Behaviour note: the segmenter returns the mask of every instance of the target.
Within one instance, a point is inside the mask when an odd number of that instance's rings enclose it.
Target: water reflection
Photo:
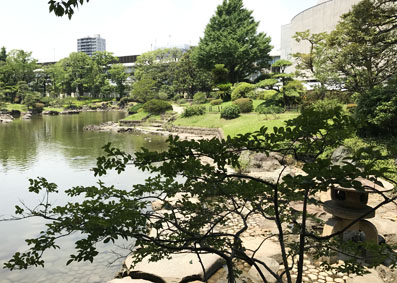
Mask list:
[[[164,137],[156,136],[150,136],[150,140],[139,135],[84,131],[81,129],[88,124],[96,124],[121,118],[125,114],[118,112],[90,112],[72,116],[36,117],[30,121],[17,120],[10,124],[0,124],[0,215],[9,215],[13,213],[14,205],[22,200],[28,205],[33,205],[40,201],[40,197],[27,192],[28,179],[40,176],[46,177],[50,181],[58,184],[61,193],[52,197],[51,201],[55,204],[62,204],[68,200],[62,192],[66,189],[78,185],[95,185],[98,181],[89,170],[96,164],[96,157],[103,154],[102,146],[109,142],[131,153],[142,147],[146,147],[153,150],[165,150]],[[63,239],[63,249],[46,255],[49,260],[45,268],[36,268],[23,271],[9,271],[0,269],[0,283],[21,282],[104,282],[112,277],[114,272],[120,268],[120,262],[116,262],[113,267],[106,267],[108,262],[115,258],[111,251],[115,247],[104,245],[99,248],[103,252],[93,264],[81,263],[65,266],[73,245],[73,238]],[[23,239],[36,236],[45,223],[38,219],[30,219],[25,221],[0,223],[0,267],[16,250],[23,251],[26,247]],[[107,184],[113,184],[118,188],[130,189],[133,184],[142,183],[149,175],[138,171],[132,166],[128,166],[127,171],[119,176],[114,172],[100,179]]]

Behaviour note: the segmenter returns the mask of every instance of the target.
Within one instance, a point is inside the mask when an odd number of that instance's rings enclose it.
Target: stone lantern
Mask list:
[[[359,191],[353,188],[335,187],[331,188],[331,200],[326,201],[323,206],[325,211],[333,215],[324,225],[322,236],[327,236],[342,230],[354,220],[366,214],[367,214],[362,220],[358,221],[353,225],[347,229],[347,232],[352,232],[359,236],[359,240],[370,242],[378,244],[378,232],[375,226],[370,222],[366,220],[374,217],[375,213],[370,206],[367,206],[369,193],[384,192],[390,189],[389,186],[382,187],[368,180],[361,178],[356,178],[357,181],[361,182],[363,189]]]

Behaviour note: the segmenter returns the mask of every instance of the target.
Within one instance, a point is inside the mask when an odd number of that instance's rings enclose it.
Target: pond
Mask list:
[[[103,154],[102,146],[109,142],[131,153],[143,147],[153,150],[165,150],[166,146],[164,137],[89,131],[83,131],[84,126],[90,124],[97,124],[107,121],[115,121],[123,118],[125,114],[121,112],[84,112],[77,115],[63,116],[37,116],[30,120],[16,120],[9,124],[0,124],[0,216],[7,217],[13,214],[15,205],[19,205],[23,201],[28,207],[39,203],[41,197],[28,192],[29,178],[44,177],[49,181],[58,184],[60,193],[51,197],[50,201],[54,204],[62,204],[66,202],[67,198],[63,191],[77,185],[95,185],[98,181],[90,170],[95,166],[97,157]],[[61,250],[48,252],[44,257],[46,261],[45,268],[38,267],[25,270],[8,271],[2,268],[3,264],[10,259],[13,253],[17,251],[25,251],[27,247],[23,239],[37,236],[43,227],[44,221],[34,218],[18,221],[0,222],[0,283],[21,282],[105,282],[111,279],[121,266],[122,258],[116,260],[115,252],[124,255],[127,251],[110,244],[106,245],[99,245],[100,254],[91,265],[89,262],[73,263],[66,267],[66,262],[73,251],[73,243],[79,236],[78,234],[65,238],[60,242]],[[120,175],[114,172],[100,179],[107,184],[113,184],[117,187],[128,189],[134,184],[143,182],[148,175],[139,171],[132,166],[128,166],[126,171]]]

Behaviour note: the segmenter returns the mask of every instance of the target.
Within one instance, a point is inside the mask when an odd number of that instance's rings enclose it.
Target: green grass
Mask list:
[[[26,105],[20,104],[16,104],[6,103],[6,106],[5,106],[8,111],[17,110],[21,112],[27,112],[27,110],[28,110]]]
[[[42,111],[54,111],[61,112],[65,110],[64,108],[60,107],[44,107],[44,110]]]
[[[206,111],[210,111],[211,108],[211,112],[220,112],[219,110],[225,107],[233,104],[232,100],[227,102],[225,102],[219,105],[214,105],[214,106],[209,103],[201,104],[192,104],[195,105],[200,105],[205,107],[206,109]],[[253,109],[255,110],[256,107],[260,104],[266,100],[253,100]],[[186,107],[191,105],[189,104],[187,105],[181,105],[179,106],[184,106]]]
[[[123,119],[124,120],[131,121],[129,120],[137,121],[141,121],[149,115],[147,112],[141,111],[140,112],[130,115]]]
[[[287,112],[282,114],[272,115],[265,115],[253,113],[245,114],[241,114],[239,118],[234,119],[230,120],[221,119],[219,113],[208,113],[204,115],[199,116],[195,116],[184,118],[179,118],[173,122],[175,125],[184,126],[200,127],[217,128],[221,128],[224,132],[225,135],[235,136],[239,134],[243,134],[248,132],[252,132],[258,130],[263,126],[265,126],[271,129],[276,126],[277,127],[284,125],[284,121],[297,117],[300,114],[296,112]]]

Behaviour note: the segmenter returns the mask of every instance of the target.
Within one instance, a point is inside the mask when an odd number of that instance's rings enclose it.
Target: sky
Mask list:
[[[69,55],[69,53],[77,51],[77,39],[97,34],[106,39],[106,50],[112,52],[117,56],[138,55],[155,48],[181,46],[185,44],[192,45],[197,45],[204,33],[205,27],[209,20],[214,14],[217,6],[221,4],[223,0],[91,0],[77,10],[70,21],[66,16],[61,18],[49,13],[47,0],[0,0],[0,47],[5,46],[8,51],[15,49],[21,49],[32,52],[32,56],[42,62],[56,61]],[[257,32],[264,32],[271,37],[275,53],[280,47],[280,31],[281,25],[288,24],[296,14],[316,4],[318,0],[244,0],[244,5],[247,9],[252,10],[254,19],[260,22]]]

